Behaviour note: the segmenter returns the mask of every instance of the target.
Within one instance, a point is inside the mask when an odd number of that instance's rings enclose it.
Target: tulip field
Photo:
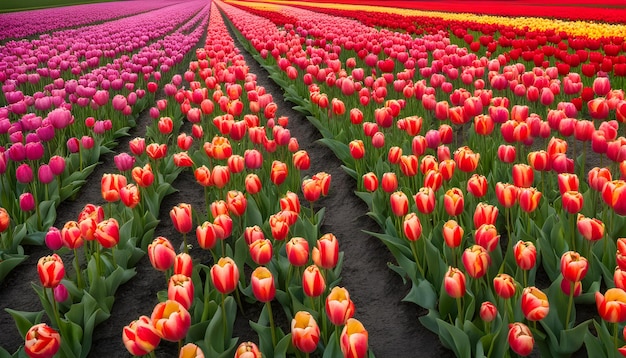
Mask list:
[[[504,7],[490,0],[471,2],[346,1],[133,0],[79,5],[0,14],[0,187],[0,357],[98,357],[105,356],[212,357],[537,357],[626,357],[626,5],[619,1],[520,0]]]

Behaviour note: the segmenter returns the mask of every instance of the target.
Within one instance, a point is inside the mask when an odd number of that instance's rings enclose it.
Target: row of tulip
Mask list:
[[[354,307],[347,290],[337,287],[341,265],[341,254],[338,250],[338,239],[330,233],[321,236],[319,228],[324,211],[314,212],[312,203],[328,193],[331,177],[324,173],[318,173],[300,184],[300,170],[309,169],[310,159],[285,127],[289,119],[275,116],[277,106],[263,88],[256,85],[256,76],[248,72],[242,57],[238,53],[216,8],[212,12],[206,48],[197,51],[198,61],[192,62],[184,77],[190,84],[190,91],[180,87],[174,96],[159,101],[150,113],[156,119],[147,131],[151,144],[139,138],[130,142],[130,154],[119,154],[120,174],[106,175],[102,182],[103,198],[116,206],[107,210],[115,219],[79,215],[79,221],[66,224],[59,237],[65,246],[84,247],[90,278],[108,275],[98,267],[108,268],[121,253],[121,229],[129,224],[125,219],[147,207],[158,208],[158,203],[147,204],[154,192],[144,192],[163,180],[162,173],[191,169],[206,196],[206,209],[192,208],[187,204],[178,204],[170,213],[174,227],[183,235],[178,256],[169,239],[157,237],[147,248],[151,263],[158,270],[165,272],[168,284],[150,318],[143,316],[124,329],[123,338],[128,351],[135,355],[149,354],[162,340],[188,342],[179,353],[197,356],[245,356],[246,352],[255,356],[284,356],[299,350],[307,354],[322,350],[326,356],[336,356],[340,350],[361,356],[367,351],[367,333],[359,322],[353,319]],[[67,353],[67,331],[63,332],[64,324],[57,325],[55,329],[32,320],[22,325],[27,338],[39,336],[26,344],[26,352],[41,350],[41,354]],[[266,302],[258,323],[250,323],[259,335],[259,345],[248,342],[236,347],[237,339],[232,338],[237,303],[242,307],[240,291],[249,302]],[[214,264],[211,268],[191,259],[187,237],[197,219],[196,236],[200,247],[211,252]],[[291,333],[287,334],[274,325],[271,302],[275,299],[282,305],[285,315],[291,322]],[[79,285],[81,274],[70,280],[50,280],[50,275],[41,274],[42,285],[47,288]],[[43,272],[64,276],[63,265],[53,256],[40,262]],[[173,106],[178,106],[193,125],[191,137],[184,132],[175,137],[182,124],[178,116],[161,116],[175,112]],[[107,240],[98,233],[101,225],[112,228],[114,240]],[[246,264],[254,270],[249,285],[241,275]],[[299,191],[311,204],[311,210],[300,209]],[[247,109],[242,106],[244,99],[257,95],[258,101]],[[210,98],[224,98],[225,105],[213,108]],[[49,317],[56,317],[54,303],[45,307]],[[56,323],[74,319],[64,309],[65,317]],[[181,85],[182,79],[175,77],[171,86]],[[117,232],[112,221],[124,223]],[[106,248],[103,253],[97,246],[93,239]],[[131,175],[136,184],[125,185]],[[242,96],[242,88],[247,88],[248,96]],[[264,116],[264,127],[257,114]],[[338,331],[345,323],[341,338]],[[336,327],[333,334],[328,324]],[[204,76],[204,84],[196,80]],[[95,235],[91,236],[96,221]]]
[[[378,221],[385,233],[375,233],[398,259],[397,272],[412,279],[413,288],[406,299],[430,310],[420,321],[440,336],[443,343],[461,357],[472,354],[500,356],[506,353],[507,328],[510,347],[519,355],[531,353],[535,338],[542,353],[552,356],[568,355],[579,349],[584,341],[589,353],[613,357],[624,340],[616,334],[623,326],[622,307],[625,303],[620,271],[612,271],[622,255],[616,238],[623,235],[621,200],[623,181],[611,179],[621,173],[616,169],[622,140],[617,138],[618,121],[607,121],[609,107],[599,130],[593,122],[577,118],[581,112],[566,114],[572,121],[572,131],[562,132],[566,123],[554,126],[530,111],[527,96],[492,97],[493,85],[486,84],[463,101],[465,116],[448,108],[435,118],[437,100],[430,107],[428,95],[443,92],[431,80],[431,89],[410,89],[415,75],[406,64],[413,58],[384,58],[390,54],[381,50],[371,63],[384,74],[370,80],[358,73],[360,62],[346,44],[375,31],[351,30],[360,26],[352,21],[285,7],[264,7],[281,13],[278,18],[307,18],[306,23],[285,24],[283,31],[267,20],[233,8],[224,6],[231,21],[248,43],[249,50],[272,72],[272,76],[301,110],[316,116],[309,117],[358,181],[359,194],[370,206],[370,215]],[[546,151],[531,151],[524,145],[555,135],[572,138],[575,128],[589,125],[588,135],[610,138],[614,167],[589,170],[588,183],[580,183],[573,171],[587,175],[582,155],[568,156],[567,142],[555,137],[547,143]],[[449,40],[441,35],[410,40],[423,45],[425,40],[442,43],[430,45],[434,61],[465,55],[461,47],[449,47]],[[602,320],[590,320],[576,325],[576,304],[590,303],[595,301]],[[474,127],[458,132],[477,152],[463,145],[452,149],[453,133],[451,125],[434,123],[433,119],[448,121],[459,130],[474,118]],[[594,103],[608,92],[599,88],[610,81],[603,76],[594,80],[596,90],[585,112],[594,114]],[[554,284],[542,291],[535,286],[535,277],[540,267]],[[332,27],[335,38],[332,47],[313,41]],[[389,37],[380,50],[396,46],[401,35],[379,31]],[[463,64],[478,69],[497,63],[486,59]],[[489,140],[513,142],[498,149],[500,163]],[[615,89],[616,103],[623,102],[623,90]],[[496,120],[498,110],[507,115],[504,122]],[[612,288],[604,295],[598,292],[602,284]],[[463,234],[474,221],[474,235]],[[598,336],[588,331],[592,321]],[[370,100],[385,106],[373,109]],[[607,227],[595,216],[599,210]],[[412,103],[417,92],[421,106]],[[484,70],[475,80],[485,81]],[[527,122],[539,117],[539,126]],[[401,78],[406,86],[394,87]],[[420,135],[422,127],[429,129],[425,136]],[[498,211],[505,211],[505,218],[498,218]],[[611,334],[606,323],[612,324],[615,330]],[[503,243],[499,233],[508,232]],[[531,329],[521,321],[534,322]],[[464,209],[466,200],[469,204],[471,213]],[[621,120],[615,111],[609,116]],[[492,130],[497,126],[503,138]],[[408,197],[414,197],[415,205],[409,203]],[[541,184],[541,192],[531,186]],[[434,55],[440,45],[440,58]],[[528,151],[529,165],[524,163]]]
[[[87,74],[77,80],[55,79],[53,88],[28,96],[21,95],[24,108],[23,115],[5,108],[0,109],[0,115],[3,143],[0,167],[3,194],[1,205],[12,219],[0,246],[2,257],[0,279],[26,258],[20,244],[43,244],[45,230],[54,224],[56,216],[55,207],[62,201],[74,195],[94,168],[101,154],[105,153],[115,146],[115,141],[120,137],[126,135],[128,127],[134,126],[134,116],[148,106],[159,86],[161,71],[143,71],[148,76],[154,76],[155,81],[148,82],[132,71],[142,72],[141,62],[154,59],[165,75],[183,61],[186,55],[202,35],[208,16],[206,7],[173,32],[141,49],[137,54],[115,60],[111,68],[103,67],[101,71],[110,75],[112,82],[120,82],[124,88],[124,95],[118,93],[111,100],[103,81],[89,80],[88,75],[102,78],[101,74]],[[76,93],[82,93],[78,99]]]
[[[151,1],[136,1],[131,3],[119,1],[119,2],[104,4],[87,4],[68,7],[59,7],[44,9],[6,13],[0,14],[0,21],[5,25],[0,32],[0,41],[6,42],[10,39],[19,39],[60,29],[85,25],[91,23],[95,23],[133,15],[151,10],[168,5],[168,3]]]
[[[384,2],[384,7],[411,9],[428,11],[462,13],[467,14],[481,14],[511,17],[539,17],[559,19],[571,21],[591,21],[613,23],[624,23],[624,10],[619,1],[609,0],[596,2],[591,6],[585,1],[574,2],[552,1],[544,3],[531,0],[529,1],[518,1],[508,6],[499,6],[493,1],[476,1],[471,4],[463,1],[452,1],[445,5],[435,2],[416,3],[408,1],[388,1]],[[342,1],[341,3],[352,5],[364,5],[381,6],[377,2],[366,2]],[[395,9],[396,13],[405,11]],[[537,13],[540,6],[541,12]]]

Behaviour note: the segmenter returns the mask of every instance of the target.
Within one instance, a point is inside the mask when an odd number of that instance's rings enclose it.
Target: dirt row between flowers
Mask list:
[[[428,357],[449,357],[453,354],[442,347],[437,336],[423,327],[417,318],[426,312],[413,304],[400,302],[410,288],[386,265],[394,258],[379,240],[366,234],[361,230],[378,231],[378,225],[366,215],[367,206],[353,194],[356,182],[341,169],[341,163],[328,148],[315,141],[322,137],[302,114],[292,109],[293,104],[284,100],[280,87],[273,82],[263,68],[237,44],[252,72],[258,75],[258,85],[265,87],[279,106],[277,116],[288,116],[290,134],[298,139],[301,149],[307,150],[311,158],[311,167],[306,174],[312,175],[323,170],[332,175],[330,195],[317,202],[316,208],[327,207],[322,232],[331,232],[337,236],[341,250],[345,252],[341,285],[347,288],[356,307],[355,317],[364,324],[369,333],[369,344],[377,357],[406,357],[418,355]],[[127,356],[121,337],[122,328],[140,315],[149,315],[157,301],[157,292],[166,289],[165,277],[153,268],[145,255],[136,267],[137,275],[118,289],[110,318],[95,329],[90,357]],[[31,282],[38,282],[36,265],[39,258],[51,252],[45,246],[25,248],[30,257],[7,277],[0,287],[0,330],[2,347],[13,353],[23,342],[11,317],[3,308],[27,311],[37,311],[42,309],[37,296],[31,286]],[[67,220],[74,220],[86,203],[104,204],[100,191],[101,174],[116,172],[112,156],[128,149],[128,140],[145,134],[145,128],[152,121],[146,109],[139,117],[129,137],[123,139],[113,153],[105,156],[74,201],[64,202],[58,209],[56,227],[62,227]],[[160,223],[155,232],[155,236],[164,236],[171,240],[176,248],[182,239],[172,225],[169,216],[170,209],[180,202],[190,203],[194,209],[204,214],[203,190],[196,182],[191,171],[184,171],[172,185],[179,191],[164,198],[159,215]],[[242,341],[259,341],[256,335],[247,322],[258,319],[260,308],[255,305],[244,305],[244,313],[238,312],[234,335]],[[176,356],[177,347],[175,343],[162,342],[156,352],[156,356]],[[197,262],[207,265],[213,264],[209,254],[194,246],[190,253]],[[277,317],[277,322],[285,332],[289,331],[289,324],[284,317]]]

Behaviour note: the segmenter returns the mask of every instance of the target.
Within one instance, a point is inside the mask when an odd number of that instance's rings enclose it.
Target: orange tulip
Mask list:
[[[513,278],[509,275],[504,273],[500,273],[493,279],[494,291],[500,298],[507,299],[513,297],[516,291],[516,284]]]
[[[203,352],[202,351],[196,344],[192,343],[187,343],[187,344],[180,348],[179,357],[180,358],[203,358],[205,357]]]
[[[549,304],[548,299],[545,293],[535,287],[525,287],[522,293],[521,300],[521,305],[522,311],[527,320],[532,321],[537,321],[541,320],[546,317],[549,311]]]
[[[424,186],[427,187],[431,188],[432,190],[436,192],[441,188],[443,179],[442,174],[437,171],[439,170],[431,170],[426,173],[426,174],[424,178]]]
[[[392,164],[399,164],[402,156],[402,148],[401,148],[397,146],[391,146],[393,147],[389,148],[388,155],[388,162]]]
[[[508,342],[512,350],[517,354],[523,356],[527,356],[532,352],[534,345],[534,339],[530,330],[525,324],[518,322],[509,324]]]
[[[483,224],[478,228],[474,234],[475,242],[486,249],[490,252],[494,250],[499,244],[500,235],[498,235],[497,229],[495,225],[489,224]]]
[[[583,197],[581,193],[576,191],[566,191],[562,196],[562,203],[563,207],[567,212],[571,214],[575,214],[579,212],[582,208],[583,204]]]
[[[61,343],[61,336],[56,330],[50,327],[45,323],[41,323],[32,326],[27,332],[25,337],[24,350],[29,357],[53,357],[59,350]]]
[[[235,190],[230,190],[227,194],[227,199],[226,201],[229,212],[234,215],[239,217],[243,216],[246,210],[247,206],[247,200],[245,196],[242,192]]]
[[[449,159],[446,159],[439,164],[439,172],[441,173],[442,177],[443,180],[448,181],[452,179],[455,170],[456,164],[453,160]]]
[[[397,190],[398,186],[398,183],[397,178],[395,173],[391,172],[387,172],[383,174],[381,183],[383,190],[387,193],[391,193]]]
[[[274,184],[278,186],[282,184],[285,180],[288,174],[288,169],[286,164],[277,160],[276,160],[272,163],[270,175],[270,179]]]
[[[172,267],[175,260],[176,254],[172,245],[169,240],[161,236],[154,239],[152,243],[148,247],[148,256],[153,267],[160,271],[165,271]]]
[[[246,176],[245,181],[245,186],[246,192],[252,195],[259,193],[262,188],[262,185],[260,179],[257,174],[251,173]]]
[[[535,266],[537,253],[536,248],[532,242],[528,241],[525,242],[520,240],[514,246],[513,250],[516,263],[520,269],[525,270],[530,270]]]
[[[159,345],[161,338],[158,331],[154,327],[149,317],[145,316],[141,316],[138,320],[133,321],[127,326],[123,328],[122,338],[125,346],[129,353],[136,356],[140,356],[148,354],[154,350]]]
[[[256,299],[261,302],[268,302],[274,299],[276,291],[274,280],[274,278],[270,270],[263,266],[259,266],[252,273],[251,277],[251,281],[252,291]]]
[[[4,208],[0,208],[0,233],[6,231],[10,224],[10,217],[6,209]]]
[[[474,227],[477,228],[484,224],[488,224],[495,225],[498,215],[499,211],[496,206],[482,202],[478,203],[474,212],[473,219]]]
[[[114,218],[109,218],[108,220],[102,221],[98,223],[96,231],[94,233],[95,239],[105,248],[111,248],[118,244],[120,239],[119,226],[118,221]]]
[[[511,184],[498,182],[495,187],[496,195],[499,203],[506,208],[510,208],[510,207],[514,206],[518,198],[518,194],[519,188]]]
[[[464,232],[463,228],[454,220],[448,220],[443,226],[442,230],[445,243],[448,247],[453,248],[460,246],[462,238],[463,238]]]
[[[422,159],[420,163],[420,170],[422,174],[426,174],[428,172],[432,170],[434,170],[438,171],[439,167],[439,164],[437,160],[434,156],[430,155],[425,155]]]
[[[131,209],[135,208],[139,203],[141,199],[140,194],[138,187],[134,184],[128,184],[120,189],[120,198],[124,205]]]
[[[368,346],[368,333],[360,321],[352,318],[347,320],[340,337],[340,346],[344,357],[349,358],[363,358],[367,356]]]
[[[131,172],[132,177],[135,182],[141,187],[149,187],[154,181],[154,175],[151,168],[150,164],[147,164],[143,167],[134,167]]]
[[[234,358],[262,358],[262,354],[258,347],[255,343],[251,342],[242,342],[238,347],[235,354]]]
[[[286,252],[287,257],[291,265],[296,266],[301,266],[305,265],[308,261],[309,257],[309,247],[308,243],[305,238],[299,237],[294,237],[289,240],[285,246]]]
[[[414,197],[414,200],[417,208],[421,213],[425,214],[429,214],[433,212],[435,207],[435,193],[431,188],[427,187],[422,187]]]
[[[579,180],[577,174],[565,173],[559,173],[557,179],[558,177],[558,184],[561,195],[568,191],[578,191],[579,187]]]
[[[550,160],[547,152],[542,150],[538,151],[530,152],[527,157],[528,163],[534,170],[541,171],[546,171],[550,170]]]
[[[379,184],[377,176],[373,172],[369,172],[369,173],[364,174],[362,178],[364,187],[367,191],[372,192],[377,190]]]
[[[597,167],[593,167],[588,173],[588,181],[589,185],[592,189],[596,191],[601,192],[603,188],[605,183],[612,181],[612,177],[611,173],[609,169],[605,167],[601,168]]]
[[[289,225],[287,221],[287,216],[278,214],[274,214],[270,216],[269,220],[269,224],[271,229],[272,237],[276,240],[280,241],[285,240],[289,232]]]
[[[487,192],[488,186],[487,179],[483,176],[478,174],[474,174],[467,180],[467,192],[478,198],[485,196]]]
[[[229,183],[230,179],[230,169],[226,166],[221,165],[217,165],[213,167],[211,175],[211,181],[216,188],[221,189],[225,187]]]
[[[565,279],[572,282],[577,282],[582,280],[585,276],[588,270],[589,266],[588,260],[575,251],[568,251],[562,255],[561,260],[560,266],[561,272],[564,278]]]
[[[407,214],[408,210],[408,198],[404,192],[400,191],[397,191],[390,195],[390,206],[392,211],[395,216],[403,216]]]
[[[595,296],[598,312],[602,319],[611,323],[618,323],[626,320],[626,293],[624,290],[617,288],[609,288],[603,296],[600,292],[596,292]]]
[[[320,330],[318,325],[312,315],[306,311],[298,311],[292,320],[291,324],[292,344],[299,350],[305,353],[311,353],[315,351],[319,342],[320,336]]]
[[[357,160],[363,158],[365,154],[365,149],[364,144],[362,140],[354,140],[349,143],[349,150],[352,157]]]
[[[619,268],[626,271],[626,238],[618,238],[616,244],[617,248],[616,257],[616,262]]]
[[[196,228],[196,236],[199,246],[204,249],[213,249],[216,244],[218,239],[214,224],[206,221],[201,225]]]
[[[467,273],[473,278],[479,278],[485,275],[489,266],[491,261],[489,254],[486,249],[479,245],[474,245],[469,247],[463,252],[462,259],[465,268]]]
[[[174,342],[181,340],[185,337],[191,324],[191,317],[189,313],[179,302],[167,299],[167,301],[159,303],[155,306],[151,316],[152,323],[162,339]]]
[[[465,146],[457,149],[454,153],[454,160],[457,164],[459,169],[464,172],[469,173],[475,171],[478,165],[480,157],[480,153],[474,153],[469,147]]]
[[[535,188],[522,188],[519,192],[519,196],[518,201],[519,199],[520,208],[524,211],[528,213],[532,212],[537,209],[540,200],[543,194]]]
[[[444,288],[447,294],[452,298],[460,298],[464,296],[466,291],[466,281],[465,276],[462,271],[456,268],[450,266],[447,272],[444,277]]]
[[[202,185],[204,187],[208,187],[212,185],[211,176],[211,170],[207,167],[204,165],[200,167],[199,167],[194,171],[194,175],[196,180],[198,184]]]
[[[596,241],[602,239],[604,236],[605,230],[605,226],[603,222],[596,218],[588,218],[582,215],[583,214],[578,214],[577,223],[577,227],[580,234],[586,239],[592,241]]]
[[[174,263],[173,270],[174,274],[181,274],[192,278],[193,266],[193,262],[191,256],[187,253],[181,253],[176,255]]]
[[[422,231],[422,226],[417,214],[413,213],[409,213],[409,214],[405,216],[403,223],[403,230],[406,238],[410,241],[416,241],[420,238]]]
[[[557,154],[565,154],[567,151],[568,146],[566,141],[562,139],[554,137],[552,137],[549,142],[547,146],[547,151],[549,159],[550,158]]]
[[[166,144],[162,144],[152,143],[146,147],[146,152],[149,158],[156,160],[164,158],[166,156],[168,148]]]
[[[304,270],[302,280],[302,287],[304,292],[306,296],[313,297],[317,297],[324,293],[326,287],[325,280],[320,271],[317,265],[310,265]]]
[[[254,241],[262,240],[266,239],[265,238],[264,234],[261,228],[257,225],[250,227],[246,227],[244,230],[244,238],[246,242],[247,245],[251,245]]]
[[[53,255],[45,256],[40,258],[37,265],[37,269],[41,284],[45,288],[54,288],[60,284],[65,274],[64,264],[60,256],[56,254],[51,254]]]
[[[346,288],[335,286],[327,296],[325,306],[327,315],[331,323],[337,326],[345,325],[347,319],[351,318],[354,314],[354,304],[350,298],[349,293]]]
[[[254,241],[249,245],[249,249],[251,257],[254,262],[259,265],[267,265],[271,261],[273,253],[273,247],[271,241],[267,239],[263,239]]]
[[[190,204],[185,203],[181,203],[172,208],[170,212],[170,217],[176,230],[181,233],[187,233],[191,231],[192,227],[192,209]]]
[[[176,301],[182,305],[186,310],[189,310],[193,302],[194,296],[194,286],[191,278],[185,275],[181,274],[175,274],[170,277],[169,281],[167,294],[168,300],[172,300]]]
[[[412,155],[402,155],[400,158],[400,167],[401,171],[405,177],[406,176],[411,177],[416,175],[417,174],[418,160],[417,156],[410,154]]]
[[[278,201],[280,202],[281,210],[286,211],[291,211],[298,214],[300,213],[301,207],[299,199],[297,194],[293,192],[289,191]]]
[[[534,173],[533,168],[526,164],[514,164],[512,170],[512,174],[514,185],[523,188],[527,188],[532,186],[534,179]]]
[[[314,263],[318,266],[325,269],[333,269],[337,264],[339,256],[339,244],[337,238],[331,233],[327,233],[317,240],[316,246],[312,250],[312,258]]]
[[[489,135],[494,131],[495,125],[493,119],[489,115],[481,114],[474,117],[474,129],[477,134],[482,135]]]
[[[321,188],[321,192],[322,196],[327,196],[329,192],[331,180],[331,175],[325,172],[318,172],[312,176],[312,179],[318,181],[319,184]]]
[[[318,181],[309,178],[303,180],[302,185],[302,192],[305,199],[311,203],[316,201],[320,198],[321,194],[321,187]]]
[[[61,237],[64,245],[70,249],[74,249],[82,247],[84,240],[79,226],[76,221],[67,221],[61,230]]]
[[[449,216],[456,216],[460,215],[463,211],[464,207],[464,200],[463,193],[460,189],[455,187],[450,189],[445,193],[444,198],[444,207]]]
[[[114,202],[120,200],[120,195],[119,193],[121,188],[127,185],[126,177],[120,174],[103,174],[101,182],[101,190],[103,199],[108,202]]]
[[[223,294],[228,294],[232,292],[237,288],[237,284],[239,280],[239,270],[235,262],[230,257],[221,257],[217,263],[213,265],[210,272],[213,284],[218,291]]]
[[[98,225],[95,219],[91,217],[86,217],[79,221],[78,226],[80,230],[81,235],[84,240],[91,241],[95,240],[95,232]]]

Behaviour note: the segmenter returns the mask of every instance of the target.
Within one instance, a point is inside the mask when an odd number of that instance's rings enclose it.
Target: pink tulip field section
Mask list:
[[[0,69],[2,73],[0,81],[7,85],[7,80],[17,81],[17,85],[28,82],[32,83],[37,81],[37,76],[58,78],[65,71],[70,71],[73,76],[81,73],[87,68],[93,68],[101,64],[104,58],[113,58],[136,51],[153,41],[166,35],[188,20],[205,5],[203,1],[193,1],[168,6],[161,9],[100,24],[52,33],[51,35],[42,35],[39,39],[14,41],[9,42],[0,47]]]
[[[54,30],[73,27],[125,17],[172,5],[172,2],[164,1],[136,0],[138,1],[126,1],[90,4],[17,12],[0,14],[0,22],[2,26],[0,30],[0,41],[8,39],[19,39],[38,34],[43,34]]]

